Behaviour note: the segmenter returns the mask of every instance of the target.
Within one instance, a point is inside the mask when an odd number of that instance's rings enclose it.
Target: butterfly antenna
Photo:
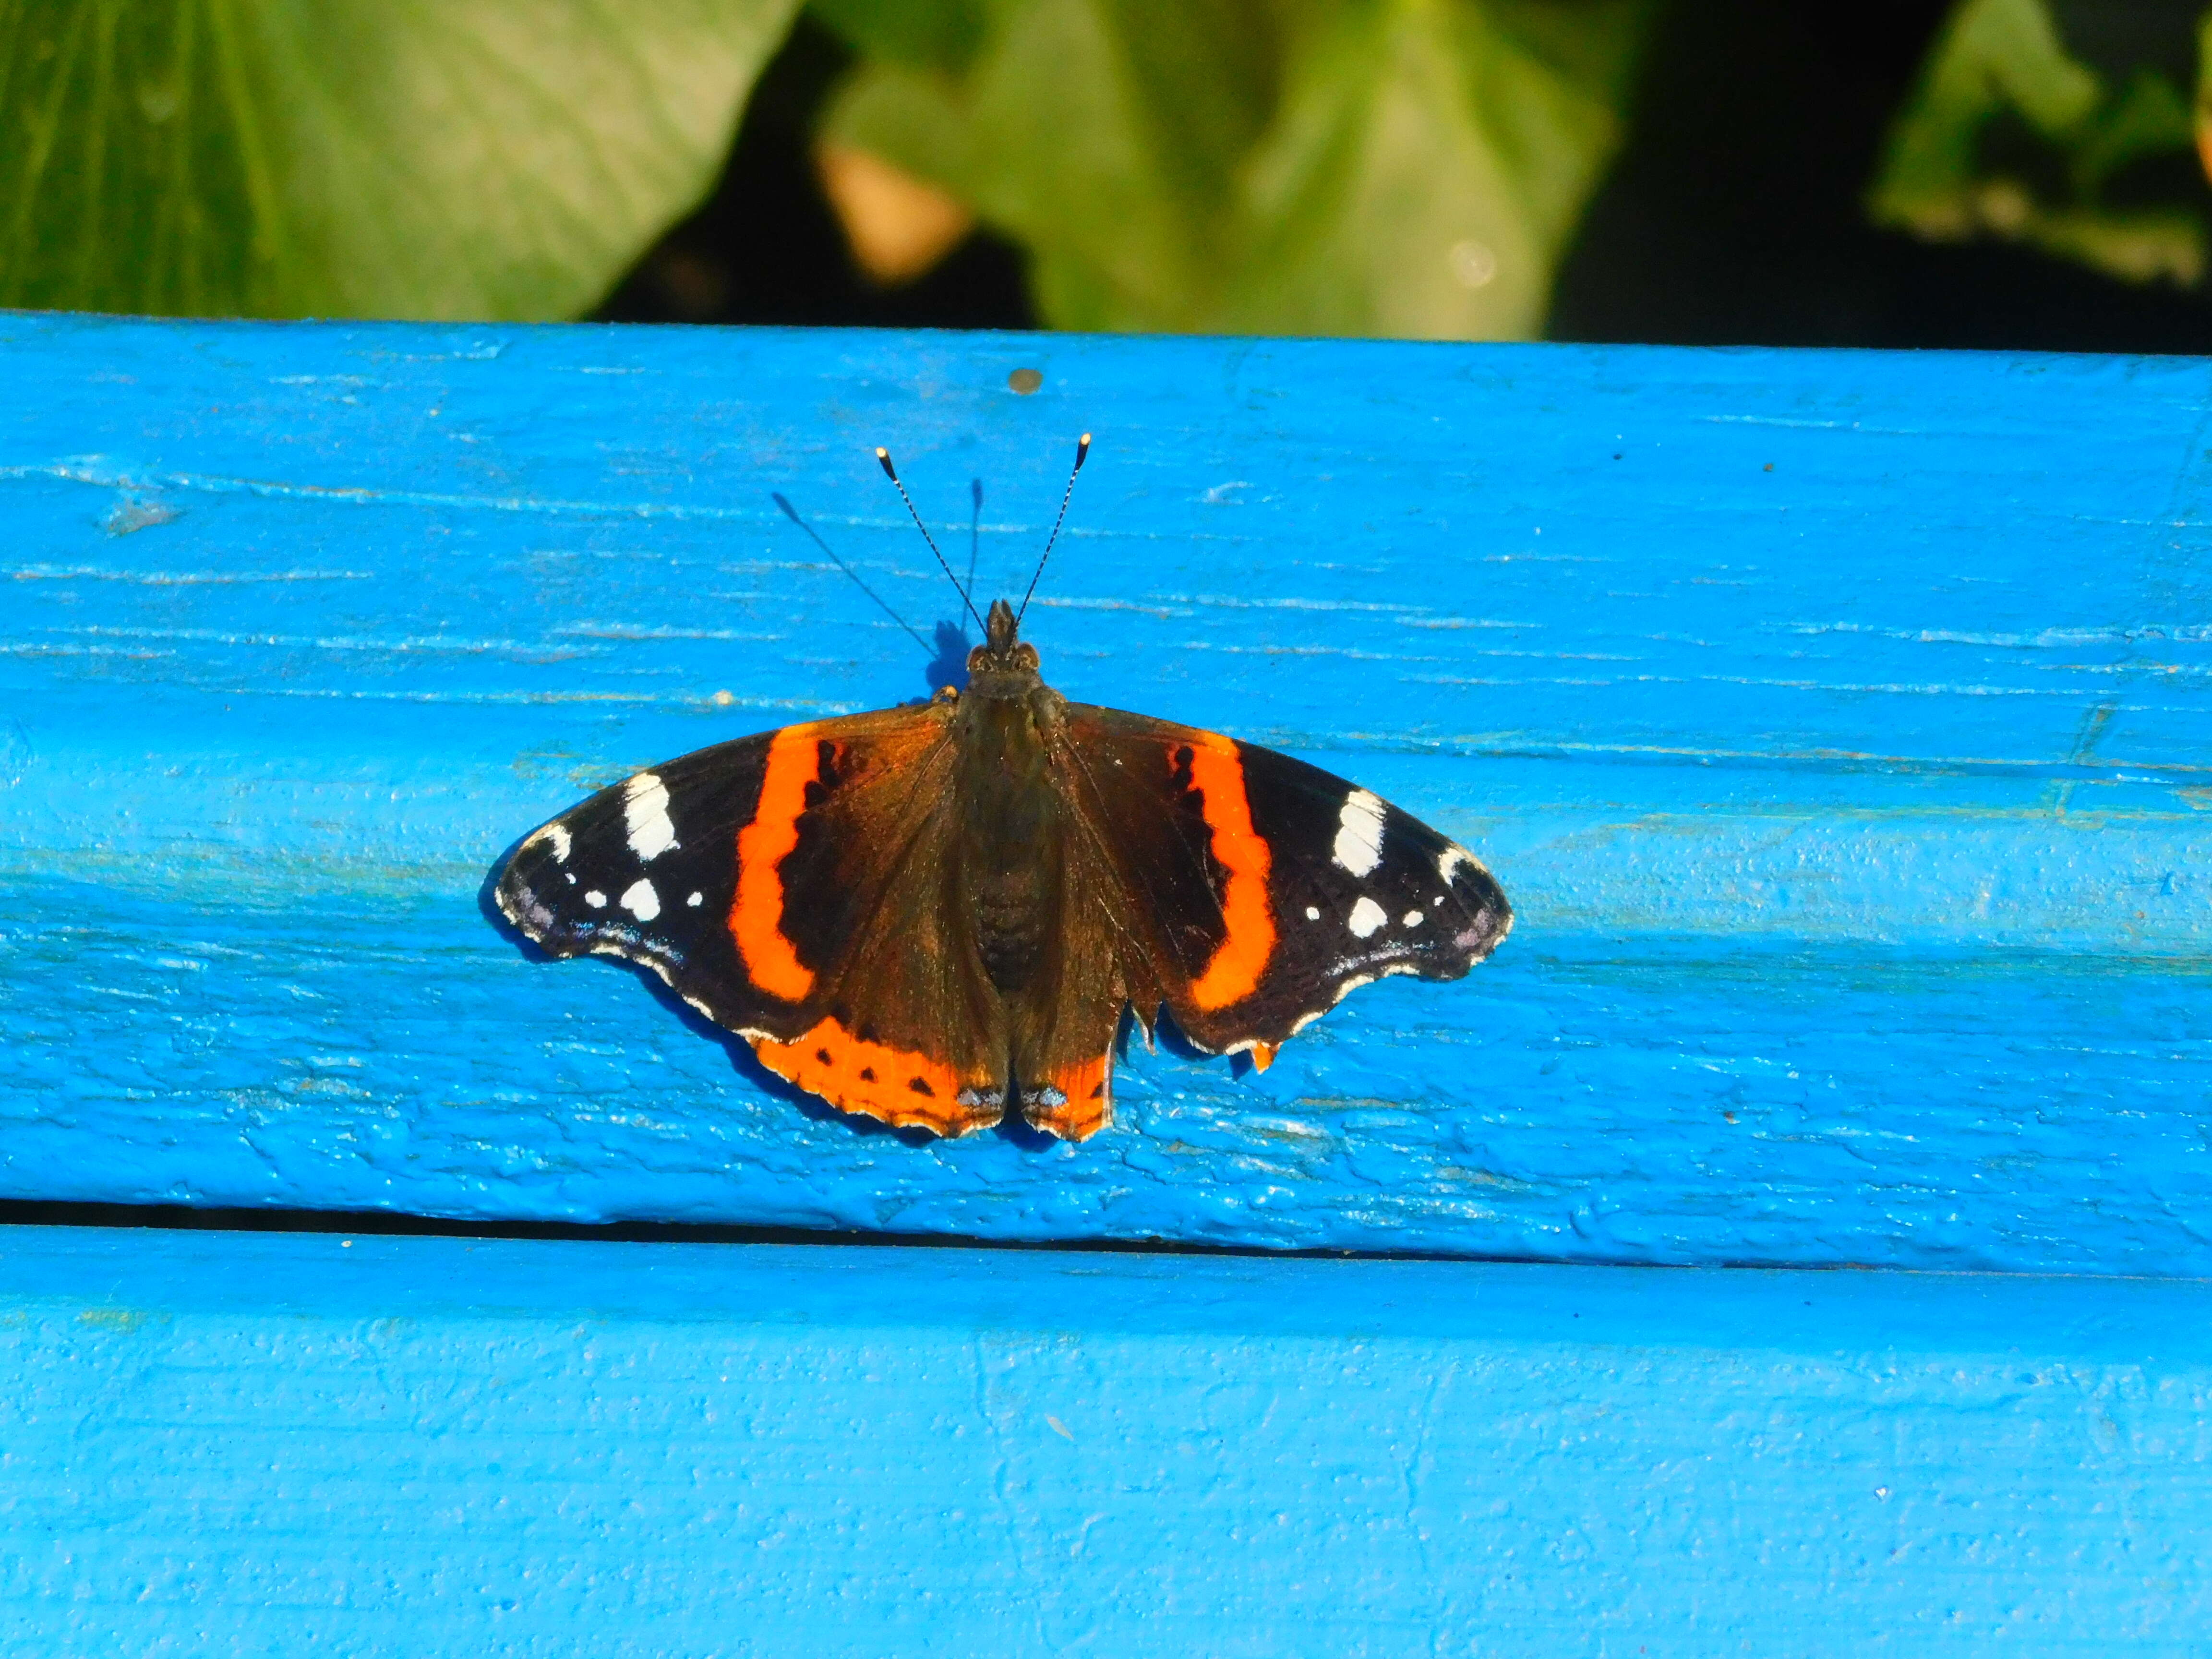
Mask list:
[[[1063,523],[1077,476],[1084,465],[1091,441],[1091,434],[1085,432],[1079,439],[1074,460],[1054,524],[1016,617],[1017,629],[1023,617]]]
[[[988,626],[931,536],[895,471],[892,461],[886,448],[878,446],[875,453],[880,465],[908,507],[910,515],[948,579],[960,593],[970,616],[975,617],[980,628],[988,635]]]

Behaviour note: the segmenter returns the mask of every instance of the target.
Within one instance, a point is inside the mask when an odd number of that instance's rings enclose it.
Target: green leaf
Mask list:
[[[0,304],[164,313],[529,319],[573,315],[595,301],[656,234],[709,187],[753,79],[787,29],[795,0],[47,0],[0,2]]]
[[[825,133],[943,185],[1029,247],[1039,308],[1056,326],[1513,338],[1540,329],[1558,256],[1621,137],[1622,106],[1650,11],[1641,0],[985,0],[979,40],[966,55],[890,48],[894,0],[836,0],[823,14],[872,57],[836,100]]]
[[[2070,55],[2046,0],[1960,0],[1930,53],[1919,86],[1894,125],[1868,204],[1874,222],[1939,241],[1985,237],[2021,241],[2127,280],[2197,283],[2206,267],[2207,224],[2197,199],[2119,205],[2108,199],[2110,181],[2136,161],[2193,148],[2191,107],[2165,76],[2148,66],[2137,67],[2117,93],[2095,71]]]
[[[817,18],[872,57],[889,62],[957,73],[968,69],[989,30],[993,9],[991,0],[813,0],[810,9]]]

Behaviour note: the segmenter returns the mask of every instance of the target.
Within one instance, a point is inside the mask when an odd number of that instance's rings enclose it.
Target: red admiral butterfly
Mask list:
[[[1070,702],[1042,683],[1036,647],[1018,638],[1022,613],[1000,599],[992,605],[963,691],[946,687],[929,703],[805,723],[701,750],[612,785],[528,836],[500,872],[496,900],[513,923],[553,955],[609,954],[648,966],[708,1018],[747,1038],[766,1067],[847,1111],[954,1136],[1000,1121],[1012,1092],[1029,1123],[1068,1139],[1085,1139],[1109,1122],[1112,1050],[1124,1005],[1133,1005],[1148,1038],[1163,1006],[1190,1042],[1213,1054],[1248,1051],[1263,1069],[1283,1042],[1358,986],[1387,974],[1456,979],[1492,951],[1510,929],[1511,910],[1498,883],[1468,851],[1364,790],[1282,753],[1142,715]]]

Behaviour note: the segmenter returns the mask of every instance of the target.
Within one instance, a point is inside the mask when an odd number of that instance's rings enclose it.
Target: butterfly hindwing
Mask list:
[[[998,1119],[1003,1096],[1004,1025],[979,978],[945,931],[941,874],[958,820],[948,786],[951,753],[943,703],[800,725],[697,751],[613,785],[525,838],[501,875],[496,891],[505,914],[555,955],[609,954],[647,965],[708,1018],[750,1039],[764,1066],[845,1109],[953,1134]]]

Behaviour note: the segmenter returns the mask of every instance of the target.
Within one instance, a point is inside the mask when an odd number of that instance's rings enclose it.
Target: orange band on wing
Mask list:
[[[1268,845],[1254,831],[1238,750],[1232,739],[1212,734],[1200,734],[1190,743],[1192,785],[1202,793],[1201,813],[1212,831],[1212,855],[1229,873],[1221,904],[1227,933],[1190,993],[1197,1008],[1210,1012],[1237,1002],[1255,990],[1271,956],[1277,933],[1267,892],[1271,860]]]
[[[817,781],[819,767],[818,744],[812,725],[800,724],[777,732],[771,742],[755,816],[737,835],[738,884],[727,924],[750,979],[759,988],[786,1001],[799,1002],[811,992],[815,975],[799,960],[791,940],[781,931],[784,895],[779,865],[798,843],[798,820],[806,809],[806,787]]]
[[[766,1038],[753,1039],[757,1055],[766,1067],[845,1110],[866,1115],[897,1126],[926,1127],[941,1135],[957,1135],[997,1121],[1001,1115],[998,1090],[970,1090],[964,1103],[963,1083],[949,1065],[915,1053],[862,1040],[846,1030],[835,1018],[824,1018],[802,1036],[787,1043]]]
[[[1068,1140],[1084,1140],[1110,1121],[1110,1101],[1108,1085],[1110,1050],[1092,1059],[1066,1066],[1050,1073],[1045,1082],[1062,1097],[1058,1106],[1036,1102],[1024,1105],[1026,1119],[1032,1126]]]

